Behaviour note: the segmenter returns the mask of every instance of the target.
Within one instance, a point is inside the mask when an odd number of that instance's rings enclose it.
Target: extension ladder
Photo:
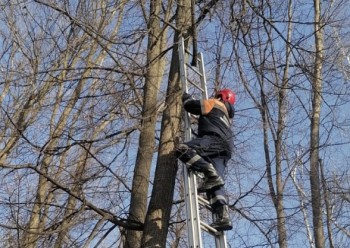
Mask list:
[[[200,219],[200,205],[207,209],[210,209],[210,205],[208,201],[202,197],[197,192],[197,175],[190,170],[187,169],[187,166],[183,166],[184,178],[185,203],[186,207],[186,219],[188,235],[188,243],[190,248],[203,248],[202,234],[201,231],[205,231],[214,237],[215,239],[216,248],[226,248],[227,246],[226,237],[223,231],[219,232]],[[179,42],[179,58],[180,76],[185,92],[189,92],[190,86],[194,90],[199,91],[203,100],[208,98],[204,62],[202,52],[194,56],[185,49],[184,40],[182,37]],[[192,139],[192,131],[191,127],[190,114],[186,113],[184,120],[185,136],[185,141],[188,141]],[[192,56],[195,61],[192,62],[193,66],[187,62],[188,56]],[[190,73],[193,78],[188,77]]]

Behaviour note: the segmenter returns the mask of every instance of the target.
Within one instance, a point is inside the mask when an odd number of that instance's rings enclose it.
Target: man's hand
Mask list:
[[[188,100],[192,99],[192,96],[189,94],[185,92],[184,92],[182,96],[182,102],[186,102]]]

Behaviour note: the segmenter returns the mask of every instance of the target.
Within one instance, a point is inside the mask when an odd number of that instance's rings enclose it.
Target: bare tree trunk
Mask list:
[[[267,181],[269,189],[269,194],[273,203],[276,212],[277,232],[279,247],[284,248],[288,247],[287,236],[286,219],[284,207],[284,185],[285,181],[283,178],[283,150],[285,126],[285,121],[287,113],[287,103],[289,64],[291,48],[289,42],[286,42],[286,49],[284,70],[282,79],[280,79],[277,69],[272,76],[275,78],[276,86],[273,93],[277,95],[278,100],[277,105],[278,116],[276,130],[270,126],[274,121],[269,113],[271,110],[269,106],[269,99],[268,85],[265,84],[264,76],[265,72],[262,66],[256,66],[257,70],[258,80],[260,87],[260,103],[252,94],[247,83],[243,79],[245,89],[249,92],[259,108],[262,120],[263,130],[264,151],[266,167]],[[270,155],[271,151],[269,137],[269,128],[274,141],[275,154],[275,177],[273,174],[273,160]],[[272,34],[268,27],[266,27],[268,39],[267,46],[270,46],[269,49],[275,50],[272,41]],[[264,61],[266,55],[262,45],[259,56]],[[287,41],[291,41],[291,25],[288,26]],[[254,64],[256,59],[253,53],[248,56],[250,56],[250,59]],[[291,20],[291,3],[289,3],[289,17]],[[272,54],[273,61],[277,61],[276,56]],[[243,38],[245,44],[249,44],[247,39]],[[240,67],[240,74],[243,75],[243,72]],[[240,57],[237,53],[236,57]]]
[[[324,166],[323,162],[320,158],[319,162],[321,177],[322,182],[322,186],[324,194],[323,196],[326,208],[326,213],[327,221],[326,219],[327,224],[328,240],[329,244],[329,248],[333,248],[335,247],[334,244],[333,237],[331,220],[332,218],[332,208],[331,203],[329,198],[329,194],[328,192],[326,179],[324,175],[324,169],[323,171]]]
[[[154,183],[149,208],[147,214],[142,241],[142,248],[149,247],[149,248],[158,247],[166,247],[166,240],[171,212],[176,175],[178,167],[178,163],[174,149],[175,145],[175,137],[178,137],[181,127],[181,98],[182,88],[180,82],[178,52],[178,45],[179,38],[182,34],[185,39],[187,35],[182,33],[187,31],[191,23],[191,14],[190,10],[191,0],[178,0],[179,9],[177,19],[177,26],[180,31],[180,33],[176,32],[174,39],[174,46],[169,75],[169,83],[167,91],[166,104],[167,108],[164,110],[161,129],[161,137]]]
[[[153,157],[155,146],[155,127],[157,119],[157,97],[164,70],[165,63],[164,58],[159,57],[164,49],[166,33],[161,27],[161,21],[159,17],[160,14],[162,1],[160,0],[152,0],[150,3],[150,15],[148,24],[149,32],[149,37],[147,53],[147,73],[144,88],[142,120],[142,124],[136,161],[132,186],[131,200],[129,214],[129,219],[138,221],[143,223],[144,222],[147,210],[147,199],[151,164]],[[140,247],[142,232],[130,230],[128,230],[126,236],[126,242],[125,246],[131,248]]]
[[[282,83],[279,89],[278,100],[278,119],[276,139],[275,143],[276,159],[276,205],[277,217],[278,239],[279,247],[284,248],[288,247],[287,239],[286,220],[284,208],[284,184],[282,176],[282,155],[283,139],[283,135],[285,128],[285,122],[287,111],[286,112],[287,105],[287,101],[288,79],[290,59],[291,48],[289,43],[291,39],[291,22],[289,22],[288,29],[286,48],[286,65],[283,74]],[[289,5],[288,14],[290,20],[291,18],[291,1],[289,1]]]
[[[299,183],[297,179],[298,168],[300,161],[297,161],[297,163],[293,170],[291,172],[291,177],[294,184],[298,193],[300,204],[300,209],[303,215],[304,223],[305,223],[306,235],[309,243],[309,247],[311,248],[315,248],[312,232],[311,228],[309,224],[309,220],[308,216],[307,209],[305,202],[309,201],[306,195],[307,195],[304,191],[302,184]]]
[[[313,96],[312,103],[312,107],[310,147],[310,179],[311,189],[312,207],[313,219],[315,242],[316,248],[321,248],[325,247],[325,240],[323,226],[323,222],[321,200],[321,188],[320,184],[319,161],[319,142],[320,118],[322,95],[322,74],[323,52],[323,33],[321,19],[321,4],[319,0],[314,0],[315,30],[315,47],[316,45],[314,68],[312,83],[312,91]]]

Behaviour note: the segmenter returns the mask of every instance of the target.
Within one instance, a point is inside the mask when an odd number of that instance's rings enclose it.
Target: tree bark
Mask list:
[[[178,45],[179,38],[182,34],[186,39],[188,27],[190,26],[191,15],[190,8],[191,0],[178,0],[179,10],[177,20],[177,27],[180,32],[176,32],[174,39],[174,45],[169,76],[169,82],[167,90],[166,105],[167,106],[163,113],[160,142],[154,183],[149,208],[147,214],[142,241],[142,248],[166,247],[166,241],[172,205],[176,175],[178,167],[178,163],[174,149],[175,145],[175,137],[179,136],[181,125],[181,119],[182,107],[181,100],[182,90],[179,72]]]
[[[285,121],[287,113],[287,103],[288,79],[291,49],[289,42],[291,41],[291,22],[289,22],[288,29],[286,48],[286,65],[284,68],[283,74],[282,83],[279,89],[278,100],[278,118],[276,139],[275,143],[276,159],[276,203],[277,219],[278,239],[279,247],[284,248],[288,247],[287,240],[286,220],[284,206],[284,184],[282,174],[283,170],[282,165],[282,159],[283,135],[285,128]],[[289,2],[288,15],[290,20],[292,19],[291,12],[292,5],[290,0]]]
[[[310,181],[311,189],[312,207],[315,243],[316,248],[325,248],[325,240],[323,226],[323,222],[321,200],[320,171],[319,173],[319,142],[321,102],[322,102],[322,74],[323,52],[323,30],[321,20],[320,0],[314,0],[314,8],[315,22],[314,26],[315,30],[315,48],[316,46],[314,68],[312,83],[312,91],[313,96],[312,103],[312,109],[310,137]]]
[[[163,32],[160,25],[161,21],[159,17],[162,1],[160,0],[152,0],[150,3],[150,15],[148,25],[149,35],[147,54],[147,73],[145,79],[142,118],[142,124],[139,141],[139,148],[137,154],[133,179],[129,215],[129,219],[141,222],[144,222],[147,210],[147,198],[150,179],[150,170],[155,148],[155,129],[157,118],[157,98],[160,85],[164,71],[165,63],[164,59],[159,57],[165,46],[165,42],[166,32]],[[128,230],[126,236],[126,242],[125,247],[140,247],[142,232],[132,230]]]

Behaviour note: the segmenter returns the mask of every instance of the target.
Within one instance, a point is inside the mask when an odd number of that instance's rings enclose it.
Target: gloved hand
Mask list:
[[[185,92],[184,92],[182,96],[182,102],[184,102],[191,99],[193,97],[191,95]]]

